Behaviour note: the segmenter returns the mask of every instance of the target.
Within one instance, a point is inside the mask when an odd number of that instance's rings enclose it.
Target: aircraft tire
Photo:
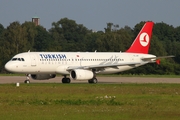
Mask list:
[[[70,78],[62,78],[62,83],[70,83],[71,82]]]
[[[66,78],[62,78],[62,83],[66,83],[66,79],[65,81]]]
[[[87,80],[89,81],[87,82],[91,84],[92,82],[92,80]]]
[[[66,78],[66,83],[70,83],[71,82],[70,78]]]
[[[93,82],[95,85],[98,81],[96,78],[93,78]]]
[[[95,78],[88,80],[88,83],[92,84],[92,83],[96,84],[98,82],[96,78]]]
[[[29,80],[25,80],[24,83],[29,84],[31,82]]]

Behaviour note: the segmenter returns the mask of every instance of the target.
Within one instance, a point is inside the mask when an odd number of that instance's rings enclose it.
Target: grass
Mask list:
[[[0,113],[1,119],[12,120],[30,120],[35,119],[42,120],[56,119],[71,120],[77,120],[81,119],[92,120],[96,119],[100,120],[109,119],[107,120],[132,119],[134,120],[145,119],[167,120],[172,119],[179,119],[180,113],[179,114],[180,108],[180,84],[61,84],[50,83],[46,84],[20,84],[20,87],[16,87],[15,84],[4,84],[0,85],[0,103],[1,111]]]

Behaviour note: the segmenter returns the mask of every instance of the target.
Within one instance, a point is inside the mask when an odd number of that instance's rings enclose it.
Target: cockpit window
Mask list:
[[[12,61],[25,61],[24,58],[12,58],[11,62]]]
[[[16,58],[12,58],[12,61],[16,61],[18,59]]]

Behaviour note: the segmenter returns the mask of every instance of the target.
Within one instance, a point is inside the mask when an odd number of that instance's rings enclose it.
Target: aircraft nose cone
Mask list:
[[[18,65],[19,67],[18,63],[12,62],[11,61],[5,64],[5,69],[10,72],[16,72],[14,73],[18,72],[21,72],[23,70],[19,69]]]
[[[9,67],[8,63],[6,63],[5,66],[4,66],[7,71],[8,71],[10,66]]]
[[[13,67],[8,63],[5,64],[5,68],[7,71],[11,71],[11,67]]]

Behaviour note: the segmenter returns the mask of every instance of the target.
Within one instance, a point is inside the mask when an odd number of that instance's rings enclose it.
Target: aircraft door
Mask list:
[[[31,61],[31,66],[35,66],[34,67],[36,66],[36,56],[34,55],[30,55]]]

